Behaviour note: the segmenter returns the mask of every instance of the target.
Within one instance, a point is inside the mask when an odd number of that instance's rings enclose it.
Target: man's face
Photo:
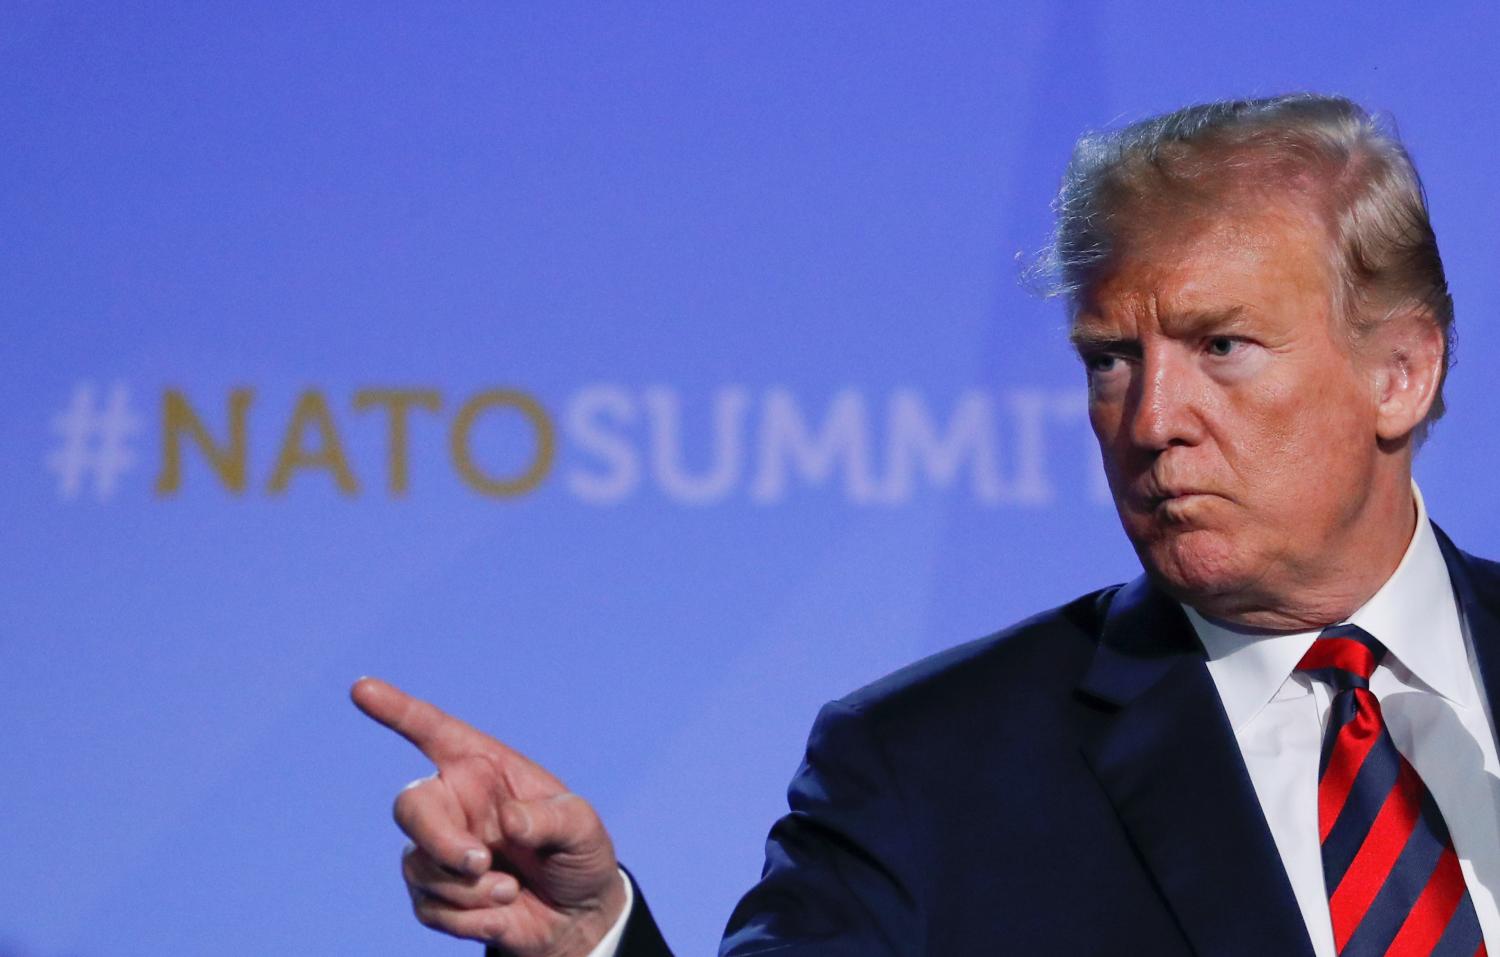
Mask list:
[[[1377,389],[1334,318],[1327,234],[1318,221],[1291,203],[1232,206],[1205,220],[1165,216],[1150,222],[1149,235],[1127,238],[1116,266],[1081,298],[1072,334],[1088,372],[1091,420],[1123,527],[1152,577],[1178,598],[1224,618],[1273,607],[1355,560],[1379,454],[1376,437]]]

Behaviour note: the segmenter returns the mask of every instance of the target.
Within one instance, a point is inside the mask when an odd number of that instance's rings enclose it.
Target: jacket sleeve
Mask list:
[[[719,957],[740,957],[773,953],[780,957],[919,957],[926,952],[925,908],[928,868],[920,815],[914,815],[861,711],[836,701],[824,707],[813,726],[804,760],[788,789],[789,812],[770,830],[761,880],[742,898],[730,918]],[[616,957],[673,957],[651,915],[640,887],[632,878],[636,898]]]
[[[875,957],[882,955],[914,956],[926,953],[925,910],[927,863],[921,856],[931,844],[922,837],[921,817],[910,813],[899,779],[893,774],[865,715],[854,707],[835,701],[822,709],[811,733],[805,759],[788,789],[789,812],[770,830],[762,878],[743,898],[731,916],[720,951],[721,957],[746,957],[757,954]]]
[[[641,887],[634,877],[627,871],[634,893],[633,906],[615,957],[673,957],[672,952],[665,941],[651,914]]]

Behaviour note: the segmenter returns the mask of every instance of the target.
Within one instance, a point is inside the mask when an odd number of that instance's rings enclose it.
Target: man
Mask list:
[[[1116,506],[1146,575],[914,665],[823,709],[788,797],[792,811],[772,828],[763,877],[731,916],[721,954],[1465,954],[1500,940],[1500,768],[1488,708],[1500,692],[1500,568],[1461,553],[1429,521],[1411,478],[1412,454],[1441,409],[1452,309],[1420,186],[1404,150],[1350,101],[1303,95],[1193,107],[1081,142],[1062,187],[1051,266],[1073,309],[1072,338],[1088,374],[1090,413]],[[356,704],[424,749],[440,770],[397,798],[396,819],[413,841],[403,865],[419,919],[519,956],[667,953],[593,810],[542,769],[490,738],[385,684],[367,678],[353,688]]]

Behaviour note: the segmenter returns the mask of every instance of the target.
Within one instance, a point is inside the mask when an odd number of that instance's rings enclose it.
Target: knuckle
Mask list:
[[[403,789],[397,796],[392,805],[392,815],[398,824],[403,824],[410,816],[412,812],[412,791]]]
[[[418,922],[424,926],[433,929],[441,929],[441,922],[439,916],[428,899],[423,895],[413,903],[413,912]]]
[[[420,872],[419,861],[415,844],[408,843],[401,856],[401,872],[404,880],[411,886],[417,885]]]
[[[393,802],[392,813],[396,823],[404,829],[419,815],[425,802],[426,786],[434,778],[428,777],[411,782],[399,792]]]
[[[571,792],[566,792],[553,799],[552,804],[558,816],[564,821],[569,821],[581,826],[591,827],[597,822],[597,814],[589,803],[583,797]]]
[[[502,918],[496,917],[483,922],[480,932],[485,940],[494,943],[499,943],[504,939],[507,928],[506,922]]]

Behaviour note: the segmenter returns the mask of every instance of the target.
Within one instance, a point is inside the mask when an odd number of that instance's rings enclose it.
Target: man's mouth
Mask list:
[[[1210,498],[1219,497],[1216,493],[1204,488],[1192,487],[1176,487],[1168,488],[1154,487],[1142,493],[1139,500],[1145,512],[1170,518],[1181,518],[1191,509]]]

